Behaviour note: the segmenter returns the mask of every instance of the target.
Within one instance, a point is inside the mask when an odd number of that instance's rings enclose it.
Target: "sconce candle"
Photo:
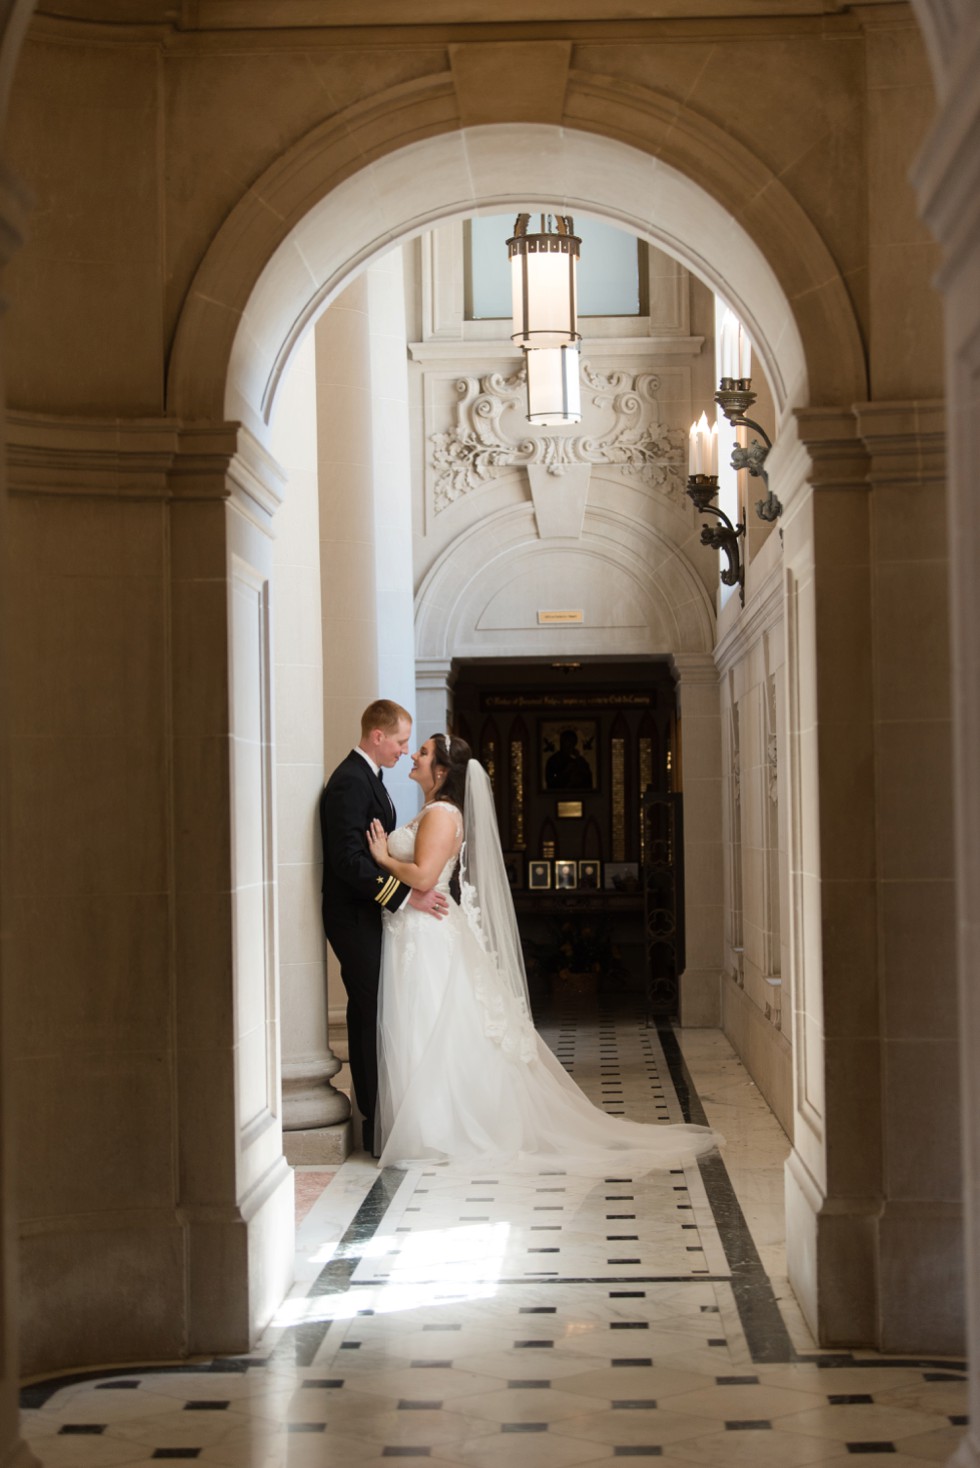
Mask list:
[[[730,332],[724,339],[722,353],[722,376],[733,380],[748,379],[751,374],[751,363],[752,355],[750,342],[740,322],[736,332]]]
[[[718,472],[718,442],[717,423],[711,424],[710,429],[703,411],[698,421],[691,425],[689,436],[689,475],[711,475],[716,477]]]

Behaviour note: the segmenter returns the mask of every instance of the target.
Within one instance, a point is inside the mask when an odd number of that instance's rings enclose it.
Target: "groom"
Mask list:
[[[378,817],[389,834],[396,826],[396,811],[383,783],[382,771],[393,767],[408,750],[412,725],[411,715],[397,703],[384,699],[373,702],[362,714],[360,741],[331,775],[319,800],[324,862],[322,909],[325,934],[341,966],[341,976],[348,996],[347,1017],[349,1061],[356,1104],[363,1117],[363,1150],[374,1153],[374,1123],[377,1094],[377,1013],[381,960],[382,910],[395,911],[405,902],[440,919],[448,907],[445,898],[432,891],[424,893],[410,888],[376,866],[367,849],[366,832],[372,820]]]

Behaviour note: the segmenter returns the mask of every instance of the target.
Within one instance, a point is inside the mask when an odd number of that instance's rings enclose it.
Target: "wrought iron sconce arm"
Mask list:
[[[715,401],[728,421],[735,427],[746,427],[759,434],[765,445],[753,441],[746,449],[737,445],[732,454],[732,467],[736,470],[747,469],[751,476],[761,478],[768,492],[766,499],[756,502],[755,509],[760,519],[772,523],[782,512],[781,502],[769,487],[768,476],[764,467],[772,442],[760,424],[745,415],[756,399],[756,395],[751,389],[751,379],[722,377]]]
[[[738,586],[740,603],[744,606],[744,566],[740,555],[738,541],[746,533],[744,520],[735,525],[721,508],[711,502],[718,491],[718,475],[693,474],[689,477],[686,492],[693,502],[698,513],[714,515],[721,523],[714,525],[703,525],[701,531],[701,543],[723,552],[729,564],[719,573],[722,583],[729,586]]]

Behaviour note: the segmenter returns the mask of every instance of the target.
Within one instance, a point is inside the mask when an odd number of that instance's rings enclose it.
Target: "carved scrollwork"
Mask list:
[[[457,378],[456,423],[447,431],[430,434],[434,508],[437,513],[494,478],[503,467],[544,465],[550,474],[561,475],[568,466],[582,463],[615,465],[629,473],[641,474],[649,486],[674,498],[683,493],[686,439],[682,431],[662,427],[659,421],[659,377],[653,374],[597,373],[584,361],[581,376],[593,393],[586,395],[590,418],[598,421],[592,432],[576,435],[544,433],[528,426],[522,412],[525,367],[508,377],[496,373],[480,378]]]

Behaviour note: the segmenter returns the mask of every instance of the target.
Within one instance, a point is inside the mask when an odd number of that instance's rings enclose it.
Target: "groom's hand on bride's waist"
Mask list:
[[[414,888],[408,899],[408,904],[420,911],[428,913],[441,921],[448,911],[448,902],[446,897],[434,888],[424,892]]]

